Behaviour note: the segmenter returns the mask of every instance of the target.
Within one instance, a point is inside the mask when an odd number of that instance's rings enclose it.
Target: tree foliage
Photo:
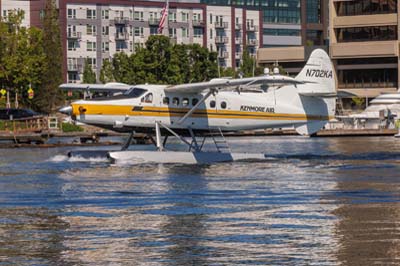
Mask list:
[[[151,36],[146,43],[145,47],[136,49],[135,53],[128,55],[124,53],[117,53],[110,62],[104,61],[100,74],[100,79],[103,83],[112,81],[116,81],[131,84],[142,84],[146,83],[157,84],[173,84],[205,81],[218,76],[218,67],[216,62],[217,58],[216,53],[210,51],[196,44],[186,45],[181,44],[177,45],[172,45],[168,37],[164,36]]]
[[[60,34],[60,29],[58,21],[58,12],[57,12],[54,0],[46,0],[45,9],[45,13],[43,21],[43,45],[45,56],[45,65],[43,71],[43,78],[41,87],[37,94],[35,102],[39,110],[46,113],[49,113],[55,110],[63,100],[63,95],[57,87],[63,82],[62,73],[62,50]]]
[[[6,19],[0,21],[0,87],[6,89],[12,92],[18,92],[24,96],[29,86],[36,88],[42,84],[43,69],[45,64],[45,56],[43,46],[43,35],[42,31],[34,27],[26,28],[21,26],[21,22],[24,15],[23,11],[10,12]],[[22,104],[30,104],[26,98],[22,98]]]
[[[85,62],[83,74],[83,83],[87,83],[91,84],[96,83],[96,75],[92,68],[92,67],[89,63],[89,59],[86,59]]]

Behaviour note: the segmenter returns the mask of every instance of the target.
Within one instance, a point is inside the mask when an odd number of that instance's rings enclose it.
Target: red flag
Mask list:
[[[166,0],[166,2],[161,12],[161,18],[159,23],[158,32],[160,34],[162,34],[162,32],[165,26],[166,21],[168,18],[168,13],[169,5],[168,0]]]

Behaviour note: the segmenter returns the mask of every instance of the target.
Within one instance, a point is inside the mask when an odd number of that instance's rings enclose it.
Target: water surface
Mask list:
[[[131,165],[111,165],[103,160],[68,160],[64,155],[72,148],[32,149],[2,149],[0,159],[0,265],[343,265],[400,264],[400,177],[400,141],[390,137],[360,138],[307,138],[292,136],[284,137],[229,138],[233,151],[262,152],[269,155],[266,161],[224,163],[200,166],[151,164]]]

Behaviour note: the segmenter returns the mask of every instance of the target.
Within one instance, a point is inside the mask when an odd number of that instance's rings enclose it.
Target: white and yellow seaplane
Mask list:
[[[115,161],[153,162],[160,163],[208,163],[249,159],[265,159],[265,154],[231,153],[222,132],[286,127],[293,126],[300,135],[310,135],[320,130],[335,113],[336,100],[335,79],[332,63],[325,51],[318,49],[313,51],[306,65],[295,78],[281,75],[276,71],[270,74],[266,70],[263,76],[237,79],[219,78],[206,82],[175,85],[135,85],[127,89],[123,86],[124,92],[120,95],[97,99],[75,101],[70,106],[62,108],[61,112],[70,114],[76,121],[122,132],[131,132],[130,136],[120,151],[108,152],[108,157]],[[127,150],[135,132],[144,132],[155,136],[156,151],[147,151]],[[172,135],[188,146],[188,151],[171,151],[166,147],[167,139]],[[214,140],[216,151],[204,151],[203,146],[207,136]],[[217,138],[209,132],[218,132],[219,137]],[[63,84],[62,88],[67,89],[69,84]]]

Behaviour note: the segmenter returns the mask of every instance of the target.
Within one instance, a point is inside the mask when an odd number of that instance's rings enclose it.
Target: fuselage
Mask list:
[[[106,128],[112,128],[119,131],[127,131],[150,128],[154,128],[156,122],[160,122],[168,127],[176,129],[185,129],[189,127],[195,130],[210,130],[219,128],[224,131],[235,131],[239,130],[272,128],[300,125],[312,120],[320,121],[329,119],[326,114],[324,110],[305,111],[302,107],[300,96],[296,93],[296,88],[290,85],[274,90],[255,92],[220,91],[214,95],[209,96],[188,118],[180,122],[178,121],[204,97],[205,93],[194,94],[178,93],[172,93],[165,90],[167,86],[161,85],[144,85],[133,88],[124,95],[97,100],[83,100],[72,103],[73,116],[77,121]]]

